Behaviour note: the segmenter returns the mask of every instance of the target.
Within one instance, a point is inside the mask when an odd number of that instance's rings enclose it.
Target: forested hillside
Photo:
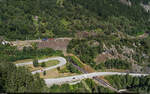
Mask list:
[[[81,32],[85,31],[92,32],[100,32],[102,31],[108,34],[119,31],[131,35],[136,35],[140,33],[140,34],[144,32],[148,32],[148,29],[150,29],[149,21],[149,13],[145,12],[143,8],[139,5],[139,2],[144,1],[142,0],[131,0],[132,4],[133,3],[131,7],[130,7],[119,2],[119,0],[64,0],[1,0],[0,3],[0,36],[3,36],[7,39],[23,39],[21,40],[28,39],[34,39],[46,37],[70,37],[74,36],[76,32]],[[143,0],[145,1],[146,2],[147,0]]]
[[[12,93],[18,93],[29,92],[27,93],[36,92],[45,92],[46,90],[46,86],[44,80],[40,78],[38,74],[37,74],[33,76],[30,72],[29,70],[24,67],[19,67],[17,68],[14,64],[5,62],[0,62],[0,93],[5,93],[3,92]]]
[[[93,70],[98,71],[104,71],[108,69],[113,69],[126,71],[131,72],[150,73],[150,12],[145,11],[145,10],[140,4],[150,5],[150,0],[126,0],[131,2],[130,6],[120,2],[122,0],[0,0],[0,43],[1,43],[3,39],[8,41],[17,40],[29,40],[43,38],[47,38],[70,37],[71,40],[67,48],[67,54],[73,54],[78,57],[84,63],[90,66]],[[36,44],[31,47],[25,47],[21,50],[18,50],[17,47],[7,44],[0,44],[0,88],[0,92],[16,93],[33,92],[81,92],[91,92],[96,93],[108,91],[108,92],[112,92],[105,88],[103,88],[92,81],[88,79],[80,83],[73,85],[63,84],[65,85],[55,85],[49,88],[46,85],[44,81],[38,74],[32,75],[29,70],[25,67],[16,67],[12,62],[19,60],[40,58],[44,56],[46,57],[59,56],[65,57],[61,51],[56,51],[50,48],[38,49]],[[118,89],[126,88],[132,91],[143,92],[150,92],[150,81],[149,76],[143,77],[132,77],[128,76],[110,76],[106,78],[112,86]],[[70,73],[82,73],[76,69],[73,65],[67,63],[66,67]],[[128,81],[128,78],[134,82],[130,82],[126,84],[124,82]],[[72,60],[75,62],[78,64],[76,60]],[[136,69],[140,71],[134,70]]]
[[[68,53],[72,53],[78,56],[83,62],[92,66],[93,68],[98,69],[110,69],[114,68],[119,69],[135,69],[135,66],[132,66],[132,64],[137,64],[144,67],[143,68],[142,71],[145,71],[146,67],[150,65],[150,46],[149,44],[150,38],[139,39],[125,38],[120,38],[119,36],[115,35],[106,35],[102,33],[101,35],[94,36],[82,39],[73,39],[68,46]],[[104,61],[95,61],[96,58],[105,59]],[[102,56],[102,58],[98,57],[101,56]],[[107,57],[104,57],[105,56]]]
[[[145,94],[145,93],[149,94],[150,92],[150,77],[149,76],[143,77],[144,76],[140,77],[133,77],[128,75],[122,76],[124,75],[116,75],[114,76],[107,76],[106,78],[113,86],[114,87],[120,89],[125,89],[125,88],[129,90],[129,91],[133,91],[130,93],[134,93],[132,92],[136,93],[140,93],[141,94],[141,93]]]
[[[16,67],[13,63],[13,61],[27,59],[39,58],[43,56],[60,56],[62,55],[61,51],[55,51],[49,48],[43,49],[38,49],[30,47],[23,47],[25,48],[21,51],[16,48],[9,45],[1,45],[0,43],[0,94],[1,92],[16,93],[30,92],[28,93],[36,92],[46,92],[47,87],[46,86],[44,80],[41,78],[40,78],[39,74],[32,75],[28,68],[22,67]]]

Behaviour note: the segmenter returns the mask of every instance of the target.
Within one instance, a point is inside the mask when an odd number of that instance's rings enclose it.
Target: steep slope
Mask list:
[[[130,7],[121,3],[120,1],[116,0],[61,0],[33,0],[35,1],[29,0],[2,0],[0,3],[0,36],[4,36],[5,39],[9,39],[13,40],[18,39],[24,40],[25,39],[34,39],[48,37],[72,37],[74,36],[76,32],[82,31],[95,32],[106,31],[106,33],[112,33],[112,31],[120,31],[121,28],[126,29],[121,31],[131,35],[135,35],[139,33],[139,32],[143,32],[148,31],[149,27],[150,26],[148,21],[149,17],[149,13],[145,12],[143,8],[137,3],[134,3],[135,0],[131,0],[132,4],[132,6]],[[115,22],[117,26],[114,26]]]

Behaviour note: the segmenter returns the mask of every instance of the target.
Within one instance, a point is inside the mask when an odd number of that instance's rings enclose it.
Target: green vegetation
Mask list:
[[[43,73],[44,77],[46,75],[46,71],[44,71]]]
[[[87,80],[83,80],[79,83],[72,85],[67,84],[59,85],[54,85],[50,87],[50,92],[55,93],[61,92],[62,93],[90,93],[89,90],[88,91],[89,87],[91,92],[92,91],[91,93],[107,93],[105,92],[110,93],[114,93],[114,92],[108,89],[101,86],[100,86],[94,82],[94,81],[90,79],[85,79]],[[84,81],[85,84],[83,84]],[[85,85],[86,83],[86,87]],[[88,87],[88,90],[87,88]]]
[[[74,67],[71,63],[67,63],[67,65],[66,66],[69,71],[69,72],[74,73],[81,73],[78,69]]]
[[[3,61],[7,61],[11,62],[19,60],[28,59],[32,59],[37,57],[39,58],[43,56],[63,56],[61,51],[56,51],[50,48],[40,49],[38,49],[36,50],[31,47],[24,47],[24,49],[20,51],[21,50],[19,50],[15,47],[13,47],[9,45],[1,45],[0,43],[0,51],[1,49],[0,54],[0,60]]]
[[[116,76],[109,76],[105,77],[110,83],[113,87],[120,89],[126,89],[135,93],[141,93],[139,94],[143,93],[145,94],[146,93],[150,93],[150,76],[133,77],[128,75],[123,76],[119,75],[114,75]]]
[[[146,38],[138,38],[138,36],[146,33],[150,34],[149,29],[150,31],[150,12],[146,12],[140,5],[141,1],[145,4],[149,4],[149,0],[130,0],[132,4],[131,7],[121,3],[120,4],[120,0],[0,0],[0,43],[3,39],[8,40],[24,40],[44,38],[63,37],[73,37],[77,36],[77,33],[87,32],[87,36],[80,39],[72,39],[68,46],[67,52],[72,53],[79,57],[80,60],[96,69],[106,68],[131,69],[129,64],[134,62],[122,61],[122,57],[120,57],[115,60],[108,60],[102,64],[96,65],[98,64],[94,60],[98,55],[103,53],[108,53],[115,57],[116,53],[132,59],[139,65],[149,67],[150,63],[150,36]],[[15,47],[8,45],[0,45],[0,92],[20,92],[42,92],[46,91],[46,86],[44,83],[43,79],[39,78],[39,74],[32,75],[29,70],[23,67],[15,67],[14,64],[10,63],[19,60],[39,58],[46,56],[63,56],[62,51],[56,51],[50,48],[40,49],[37,48],[36,44],[32,44],[33,48],[31,47],[24,47],[23,50],[19,50]],[[134,91],[145,93],[150,91],[149,76],[143,77],[117,76],[116,78],[110,77],[110,82],[114,87],[121,88],[126,88]],[[55,85],[50,88],[50,92],[86,92],[91,91],[92,93],[99,92],[108,92],[110,91],[97,85],[91,80],[85,80],[84,85],[83,83],[79,83],[75,85],[70,85],[66,84],[61,86]],[[70,73],[79,73],[79,71],[73,67],[73,65],[69,63],[66,67]],[[81,67],[83,66],[76,58],[72,57],[70,61]],[[49,66],[50,63],[42,63],[41,65],[42,67]],[[34,66],[37,66],[37,60],[34,60]],[[100,45],[91,45],[97,42]],[[46,75],[46,71],[42,74]],[[61,70],[59,67],[58,69],[60,72]],[[87,85],[85,86],[85,82]]]
[[[18,93],[29,92],[29,93],[38,92],[46,92],[46,88],[47,88],[43,79],[40,78],[38,74],[32,75],[30,71],[24,67],[17,67],[13,64],[11,62],[18,60],[20,60],[32,58],[32,59],[38,56],[39,57],[44,56],[42,55],[49,56],[57,55],[61,55],[63,54],[59,51],[55,51],[51,49],[47,48],[45,49],[37,49],[36,52],[38,53],[35,53],[35,50],[30,47],[26,48],[23,49],[25,50],[19,50],[15,47],[13,47],[9,45],[2,45],[0,44],[0,78],[0,92]]]
[[[115,59],[111,59],[109,60],[108,60],[103,63],[98,64],[96,67],[96,69],[104,69],[102,68],[110,69],[114,68],[119,69],[130,69],[131,67],[131,63],[128,62],[124,60]]]
[[[68,46],[67,52],[70,53],[72,53],[78,56],[79,56],[79,57],[81,60],[82,61],[85,63],[90,65],[94,67],[95,66],[95,62],[93,60],[94,56],[95,58],[99,51],[100,53],[101,51],[101,47],[102,49],[101,45],[97,47],[91,47],[91,45],[88,45],[88,38],[86,39],[79,40],[79,39],[74,40],[76,39],[71,40]]]
[[[45,92],[46,88],[47,88],[43,79],[40,78],[38,74],[32,75],[30,71],[24,67],[16,67],[14,64],[5,62],[1,62],[0,65],[0,92],[14,93],[29,92],[27,93],[38,92]]]
[[[39,66],[38,59],[36,58],[34,59],[33,60],[33,65],[34,67],[38,67]]]
[[[120,54],[128,58],[131,58],[137,62],[137,64],[141,65],[145,65],[150,64],[147,62],[150,62],[150,58],[148,58],[150,55],[150,47],[149,43],[150,39],[149,37],[141,39],[136,38],[134,39],[131,38],[131,39],[124,36],[124,38],[116,36],[117,35],[115,35],[97,34],[96,36],[92,36],[87,38],[81,39],[75,39],[71,40],[68,46],[67,51],[68,53],[72,53],[79,57],[84,63],[88,64],[94,68],[99,69],[94,60],[95,59],[97,55],[104,53],[108,53],[114,56],[118,54]],[[118,66],[121,66],[117,68],[126,69],[130,69],[130,65],[126,63],[133,63],[128,61],[127,62],[123,62],[120,64],[123,64]],[[89,41],[93,41],[93,40],[99,43],[99,45],[97,46],[93,46],[89,45]],[[120,58],[116,58],[120,61],[122,61],[122,60],[121,56]],[[120,63],[113,63],[118,65]],[[128,54],[128,50],[131,50]],[[114,47],[113,50],[112,49],[111,51],[112,47]],[[103,63],[102,66],[105,66]],[[105,44],[106,48],[104,46]],[[128,49],[126,50],[123,49]],[[100,64],[99,67],[101,66]],[[113,67],[116,68],[118,67]],[[142,63],[143,62],[145,63]],[[122,66],[123,65],[125,66]]]
[[[60,69],[59,72],[62,73],[66,73],[70,72],[66,66],[63,67],[65,68]]]
[[[60,67],[57,67],[57,70],[60,71]]]
[[[83,0],[33,0],[35,1],[27,0],[19,0],[21,1],[15,0],[1,0],[0,5],[1,6],[0,11],[0,36],[4,36],[7,39],[15,40],[16,39],[24,40],[27,39],[32,39],[48,37],[61,37],[74,36],[74,34],[78,31],[94,31],[99,32],[103,31],[108,34],[119,31],[127,34],[134,35],[138,34],[138,32],[146,32],[150,27],[148,20],[149,18],[149,13],[146,13],[143,8],[138,3],[144,0],[131,0],[133,4],[132,5],[131,7],[130,7],[119,2],[119,0],[108,0],[110,1],[102,0],[87,0],[89,1]],[[144,3],[149,3],[146,1],[144,1]]]
[[[73,66],[74,65],[69,62],[67,62],[66,66],[63,68],[58,70],[57,68],[57,70],[61,73],[72,73],[81,74],[81,73],[78,69]]]
[[[41,67],[48,67],[53,66],[59,64],[59,61],[55,60],[51,60],[53,61],[49,61],[41,63]]]
[[[45,62],[42,62],[41,65],[41,67],[46,67],[46,66]]]
[[[80,62],[81,61],[77,60],[74,56],[71,56],[67,57],[71,60],[69,61],[80,67],[84,67],[83,66]]]

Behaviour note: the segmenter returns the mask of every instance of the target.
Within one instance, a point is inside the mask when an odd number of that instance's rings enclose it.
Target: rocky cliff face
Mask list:
[[[141,6],[146,10],[144,11],[149,12],[150,10],[150,4],[143,4],[143,2],[141,0],[140,6]],[[130,0],[120,0],[120,2],[128,6],[132,6],[132,4]]]
[[[145,4],[141,3],[140,5],[144,8],[146,12],[150,12],[150,5],[149,4]]]
[[[130,0],[120,0],[120,2],[129,6],[133,5],[132,4]]]

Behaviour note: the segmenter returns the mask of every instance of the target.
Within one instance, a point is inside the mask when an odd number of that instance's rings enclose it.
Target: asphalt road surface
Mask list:
[[[83,79],[89,78],[93,78],[97,80],[105,86],[108,86],[108,84],[106,84],[103,80],[97,79],[98,76],[102,76],[113,75],[126,75],[127,73],[119,72],[98,72],[88,73],[84,71],[83,74],[84,72],[84,74],[72,76],[59,78],[54,78],[44,79],[46,84],[48,85],[46,86],[52,86],[54,84],[61,84],[74,82],[79,81]],[[49,70],[59,67],[60,67],[66,64],[66,59],[62,57],[51,57],[53,58],[48,58],[37,61],[40,63],[45,62],[52,60],[57,60],[59,61],[59,65],[58,63],[57,65],[45,68],[42,70],[37,70],[32,72],[32,74],[38,73]],[[28,62],[16,64],[16,66],[23,66],[33,64],[32,60],[31,62]],[[128,73],[128,74],[132,76],[145,76],[150,74],[142,74],[132,73]],[[76,66],[79,70],[80,68],[75,65],[73,66]]]
[[[45,62],[52,60],[58,60],[59,61],[59,65],[58,63],[57,65],[45,68],[42,70],[37,70],[32,72],[32,74],[38,73],[49,70],[59,67],[60,67],[66,64],[66,59],[62,57],[51,57],[53,58],[48,58],[37,61],[40,63]],[[33,62],[31,61],[29,62],[28,62],[16,64],[16,66],[23,66],[33,64]]]
[[[115,75],[125,75],[128,73],[116,72],[94,72],[92,73],[84,74],[72,76],[67,77],[57,78],[44,79],[46,84],[48,85],[46,86],[50,86],[54,84],[61,84],[68,83],[81,80],[83,79],[96,77],[99,76]],[[150,74],[143,74],[129,73],[129,75],[134,76],[145,76]]]

